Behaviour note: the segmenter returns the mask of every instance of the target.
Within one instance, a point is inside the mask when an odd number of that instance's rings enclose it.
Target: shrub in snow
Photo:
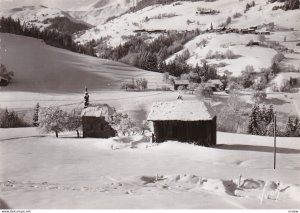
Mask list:
[[[67,113],[62,110],[58,107],[54,106],[50,106],[52,107],[45,108],[40,111],[39,116],[39,127],[42,131],[49,132],[55,132],[56,137],[58,137],[58,134],[59,132],[63,132],[66,128],[67,120]]]
[[[233,18],[238,18],[242,16],[242,14],[238,12],[236,12],[233,16]]]
[[[2,77],[6,79],[10,82],[12,79],[14,75],[14,72],[10,71],[9,72],[4,64],[1,64],[0,67],[0,77]]]
[[[229,25],[231,22],[231,17],[229,17],[231,16],[227,17],[226,21],[226,25]]]
[[[197,89],[196,87],[195,94],[196,96],[200,98],[207,98],[212,96],[213,95],[213,91],[211,87],[204,85],[200,85]]]
[[[135,80],[136,88],[139,90],[144,90],[148,88],[148,83],[147,79],[143,78],[139,78]]]
[[[262,91],[254,91],[251,96],[251,99],[254,100],[254,101],[259,103],[265,101],[267,97],[267,96],[266,92]]]
[[[259,35],[258,36],[258,40],[263,43],[264,41],[265,43],[266,39],[265,35],[261,34]]]
[[[130,136],[135,135],[141,132],[141,128],[138,127],[137,122],[128,116],[129,115],[125,113],[116,112],[113,116],[111,121],[110,122],[112,126],[117,132],[120,135],[126,136]]]

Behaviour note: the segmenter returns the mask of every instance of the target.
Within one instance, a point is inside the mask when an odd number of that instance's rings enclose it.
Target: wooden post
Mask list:
[[[274,171],[276,168],[276,150],[277,152],[276,147],[276,116],[274,113]]]

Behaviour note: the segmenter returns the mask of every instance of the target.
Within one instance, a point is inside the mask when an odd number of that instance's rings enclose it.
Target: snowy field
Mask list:
[[[296,138],[278,138],[277,170],[273,171],[273,143],[272,138],[265,137],[217,133],[218,146],[212,148],[208,148],[175,142],[168,142],[161,144],[153,144],[140,136],[128,138],[96,139],[77,139],[74,133],[64,134],[57,139],[52,135],[42,135],[34,128],[27,129],[0,129],[0,151],[1,155],[0,184],[0,197],[6,201],[13,208],[158,208],[293,208],[299,208],[300,186],[299,178],[300,172],[300,144]],[[277,201],[272,193],[260,203],[263,188],[267,181],[279,181],[279,195]]]

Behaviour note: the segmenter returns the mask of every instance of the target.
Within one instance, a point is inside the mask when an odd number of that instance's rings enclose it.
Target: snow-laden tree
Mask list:
[[[37,103],[34,109],[33,120],[33,126],[38,127],[39,125],[39,121],[38,123],[39,119],[39,115],[40,107],[39,103]]]
[[[111,121],[110,122],[113,128],[117,131],[119,135],[128,136],[130,136],[135,135],[141,132],[141,128],[139,127],[138,126],[136,121],[128,116],[128,114],[124,113],[116,112],[113,116]]]
[[[42,109],[39,114],[39,127],[44,131],[48,133],[49,132],[55,132],[56,137],[58,137],[58,133],[63,131],[66,130],[67,118],[67,113],[58,107],[56,106],[50,106],[50,107]]]
[[[80,126],[82,125],[81,110],[79,109],[74,109],[69,113],[67,114],[66,123],[67,121],[65,128],[66,126],[66,130],[71,131],[76,131],[77,135],[77,137],[80,137],[79,130]]]
[[[251,111],[250,118],[248,126],[248,133],[254,135],[260,135],[259,122],[259,114],[260,114],[259,110],[259,106],[255,104]]]

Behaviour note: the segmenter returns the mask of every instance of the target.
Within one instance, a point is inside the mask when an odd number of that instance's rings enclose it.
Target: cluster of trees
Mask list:
[[[42,30],[36,26],[26,23],[21,24],[20,20],[15,20],[10,17],[7,18],[3,17],[0,20],[0,33],[9,33],[31,37],[41,39],[43,39],[47,45],[48,44],[57,47],[70,50],[74,52],[82,53],[83,54],[95,56],[95,52],[93,42],[89,42],[83,45],[77,43],[73,41],[72,35],[59,32],[59,31],[45,28],[47,29]]]
[[[300,122],[298,117],[289,116],[288,121],[286,125],[285,134],[285,136],[294,137],[300,137]]]
[[[143,78],[139,78],[135,79],[134,78],[129,81],[126,81],[122,82],[121,86],[121,90],[122,89],[127,91],[128,90],[144,90],[148,88],[148,83],[147,79]]]
[[[71,21],[69,18],[65,17],[56,17],[54,18],[47,19],[43,21],[45,24],[49,24],[51,25],[46,28],[49,29],[57,30],[60,32],[71,35],[77,32],[90,29],[90,27],[86,24],[78,22]]]
[[[284,5],[280,6],[275,6],[274,5],[273,10],[282,9],[286,11],[288,10],[292,10],[299,9],[300,5],[300,4],[299,0],[270,0],[268,1],[272,3],[277,2],[285,2]]]
[[[273,107],[271,104],[267,110],[263,104],[262,108],[257,104],[255,104],[252,109],[249,117],[248,132],[250,134],[255,135],[268,136],[272,136],[274,133],[274,124],[273,119],[274,121],[274,114]]]
[[[60,132],[69,131],[76,131],[78,137],[80,137],[79,130],[82,124],[81,109],[77,108],[72,110],[68,112],[63,110],[59,107],[55,106],[51,106],[46,108],[40,109],[38,104],[35,111],[39,111],[37,121],[34,115],[34,123],[38,125],[41,130],[48,133],[50,132],[54,132],[57,138]],[[144,134],[145,131],[149,130],[149,126],[148,122],[144,122],[140,127],[137,122],[137,121],[129,117],[128,114],[115,111],[111,117],[106,121],[109,122],[113,129],[115,129],[119,136],[120,135],[127,136],[131,136],[140,133]]]
[[[166,59],[173,54],[183,49],[183,45],[190,40],[200,34],[199,29],[194,31],[186,32],[168,32],[166,35],[162,35],[153,41],[149,43],[139,36],[134,36],[130,37],[128,41],[123,44],[115,48],[108,47],[104,45],[100,45],[98,51],[101,52],[100,57],[107,59],[117,60],[134,66],[142,69],[160,72],[164,72],[161,66],[165,59]]]
[[[248,129],[248,133],[253,135],[270,136],[274,136],[274,113],[272,105],[267,109],[264,105],[260,108],[260,106],[256,104],[253,107],[250,114],[249,119]],[[276,127],[276,134],[277,136],[286,137],[299,137],[300,135],[300,125],[299,118],[295,116],[289,116],[288,120],[286,124],[283,128],[279,126]]]
[[[29,124],[25,122],[22,118],[19,117],[17,113],[13,111],[8,111],[7,109],[1,110],[0,108],[0,128],[13,128],[24,127],[28,127],[29,125]]]
[[[78,129],[81,125],[81,115],[80,117],[81,110],[77,109],[73,109],[71,112],[67,112],[56,106],[49,106],[51,107],[41,109],[39,112],[37,122],[40,129],[46,132],[55,132],[56,138],[60,132],[67,131],[76,131],[77,133],[78,138],[79,136],[79,129]]]
[[[143,1],[138,1],[136,6],[131,8],[130,8],[129,12],[135,12],[141,10],[146,7],[157,4],[161,4],[164,5],[174,3],[179,1],[177,0],[141,0]],[[183,1],[188,1],[193,2],[202,1],[204,0],[180,0]]]
[[[228,87],[233,89],[250,88],[254,89],[255,90],[261,90],[265,89],[268,83],[279,73],[281,68],[280,67],[279,63],[281,59],[277,59],[277,57],[282,57],[280,56],[276,56],[273,58],[273,62],[270,68],[263,68],[259,73],[255,72],[254,67],[251,65],[247,65],[240,76],[238,77],[230,77],[229,80]]]
[[[252,3],[247,3],[245,7],[244,13],[246,13],[250,8],[255,6],[255,1],[250,2]]]

